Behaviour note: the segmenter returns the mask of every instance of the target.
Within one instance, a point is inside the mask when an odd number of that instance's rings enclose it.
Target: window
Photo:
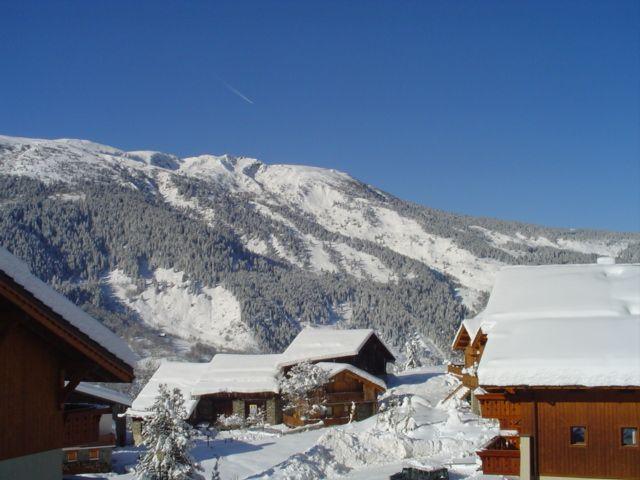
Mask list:
[[[95,461],[99,460],[100,455],[99,454],[99,449],[90,449],[89,452],[89,460]]]
[[[633,427],[623,427],[621,430],[621,440],[622,446],[636,446],[638,443],[637,428]]]
[[[255,404],[250,404],[249,407],[249,414],[253,416],[258,414],[258,406]]]
[[[585,426],[571,426],[571,445],[585,445],[586,443],[587,430]]]
[[[78,452],[76,451],[67,451],[66,454],[66,461],[69,462],[74,462],[78,461]]]

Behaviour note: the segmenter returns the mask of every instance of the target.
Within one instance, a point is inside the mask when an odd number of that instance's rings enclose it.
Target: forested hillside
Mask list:
[[[405,202],[339,172],[299,166],[269,165],[247,158],[203,156],[184,159],[156,152],[126,152],[85,141],[71,140],[53,141],[0,137],[0,244],[28,262],[35,273],[87,309],[123,336],[142,354],[170,354],[194,358],[204,357],[216,350],[281,350],[299,330],[302,323],[374,327],[393,344],[400,344],[407,335],[418,331],[437,357],[444,355],[461,317],[482,305],[496,270],[506,264],[569,263],[593,262],[598,255],[613,255],[624,261],[640,261],[640,234],[559,229],[452,214]]]

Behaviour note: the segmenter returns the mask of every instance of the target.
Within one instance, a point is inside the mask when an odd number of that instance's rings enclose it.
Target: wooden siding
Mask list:
[[[634,427],[640,429],[640,402],[584,401],[586,402],[537,402],[538,441],[539,457],[539,474],[551,476],[578,476],[602,478],[640,479],[640,446],[621,446],[621,427]],[[570,445],[570,426],[585,426],[587,430],[587,440],[585,445]]]
[[[46,451],[62,447],[63,433],[63,418],[58,396],[62,386],[60,360],[45,342],[18,323],[11,323],[0,337],[0,460]],[[0,325],[8,325],[10,313],[6,310],[0,310]]]
[[[111,408],[90,408],[78,408],[74,410],[65,411],[64,418],[64,439],[63,446],[68,447],[87,446],[100,444],[101,441],[108,445],[115,443],[115,437],[110,434],[101,437],[99,425],[102,414],[111,414]]]
[[[28,323],[32,331],[49,340],[51,345],[56,348],[62,353],[76,358],[77,375],[84,381],[129,382],[133,381],[133,367],[125,363],[67,321],[2,272],[0,272],[0,297],[11,303],[12,307],[20,310],[22,319]]]
[[[483,395],[477,395],[481,410],[481,417],[488,418],[498,419],[500,424],[500,428],[504,430],[515,430],[520,431],[522,423],[522,412],[521,403],[507,400],[505,396],[501,394],[487,394]]]

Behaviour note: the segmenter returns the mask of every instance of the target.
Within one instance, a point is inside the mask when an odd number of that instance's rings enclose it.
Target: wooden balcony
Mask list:
[[[328,405],[334,404],[349,403],[354,402],[359,403],[364,401],[364,394],[361,390],[360,392],[345,392],[331,393],[327,393],[325,397],[325,403]]]
[[[520,475],[520,462],[519,437],[508,437],[496,436],[480,451],[476,454],[482,459],[482,470],[485,475]]]

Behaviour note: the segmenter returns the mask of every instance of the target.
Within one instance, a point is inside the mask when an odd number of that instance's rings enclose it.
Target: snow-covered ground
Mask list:
[[[442,367],[426,367],[407,372],[391,379],[385,400],[398,405],[366,420],[347,425],[288,434],[286,427],[261,432],[241,431],[221,432],[208,447],[205,438],[199,438],[193,453],[203,466],[205,478],[210,478],[216,456],[220,457],[220,471],[223,479],[318,479],[325,478],[384,480],[408,465],[443,466],[449,468],[451,479],[480,478],[479,464],[474,452],[498,432],[497,424],[492,421],[481,419],[471,413],[467,404],[455,398],[442,405],[442,400],[457,387],[457,379],[442,373]],[[114,450],[114,467],[121,471],[135,463],[141,450],[131,447]],[[101,475],[85,475],[78,478],[111,478],[121,480],[133,479],[132,473]]]

